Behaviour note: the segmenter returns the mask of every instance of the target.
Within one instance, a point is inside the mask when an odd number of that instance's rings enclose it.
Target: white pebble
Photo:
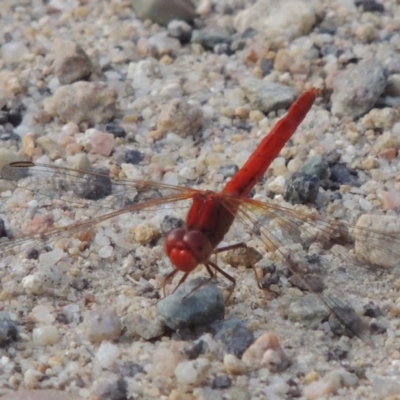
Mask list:
[[[32,315],[35,321],[40,323],[47,324],[51,324],[55,321],[55,317],[52,313],[52,311],[55,311],[53,307],[49,305],[39,305],[35,307],[34,307],[32,311]]]
[[[39,277],[34,274],[32,274],[23,278],[21,283],[24,290],[27,294],[42,294],[44,291],[43,284],[42,286],[42,281]]]
[[[95,342],[100,342],[104,340],[115,340],[120,336],[122,328],[122,324],[114,308],[106,306],[98,307],[92,310],[86,314],[84,321],[84,326],[88,337],[90,341]]]
[[[119,356],[120,352],[117,346],[107,341],[103,341],[99,347],[96,354],[96,358],[102,368],[109,368],[116,360]]]
[[[105,246],[101,248],[100,248],[99,252],[99,256],[102,258],[107,258],[111,256],[113,252],[113,247],[111,246]]]
[[[39,264],[42,266],[51,266],[56,264],[63,257],[64,253],[61,249],[55,249],[51,251],[48,251],[50,252],[40,254],[39,259]]]
[[[44,326],[33,329],[33,333],[32,335],[34,343],[39,344],[37,345],[43,346],[52,345],[58,342],[59,338],[58,331],[56,327],[55,326],[47,325],[48,326]]]
[[[24,58],[29,52],[28,49],[23,43],[19,42],[9,42],[11,43],[7,43],[3,44],[2,49],[1,47],[2,58],[5,63],[12,63],[21,62]]]
[[[268,189],[272,192],[278,194],[282,194],[284,190],[285,182],[285,177],[283,176],[278,176],[272,181],[268,184]]]
[[[178,385],[197,385],[204,380],[210,367],[210,363],[208,359],[203,358],[199,358],[196,360],[190,361],[186,361],[179,363],[175,370],[175,376],[177,380]]]

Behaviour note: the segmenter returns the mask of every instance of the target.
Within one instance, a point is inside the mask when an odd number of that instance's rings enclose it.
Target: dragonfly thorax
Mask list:
[[[204,263],[208,261],[213,251],[213,249],[208,239],[202,232],[194,230],[193,231],[189,231],[179,228],[173,230],[166,235],[164,242],[165,251],[175,268],[184,272],[189,272],[196,268],[200,264]]]

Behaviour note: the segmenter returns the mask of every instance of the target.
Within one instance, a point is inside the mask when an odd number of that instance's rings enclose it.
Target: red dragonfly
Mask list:
[[[282,249],[286,237],[290,237],[290,243],[302,242],[305,236],[310,243],[318,239],[326,248],[334,243],[347,243],[350,232],[350,225],[328,222],[313,212],[302,214],[295,209],[272,203],[265,203],[248,198],[249,193],[306,116],[319,93],[317,89],[312,88],[301,95],[289,109],[287,115],[278,121],[272,130],[262,141],[248,160],[219,193],[143,180],[111,179],[108,175],[74,170],[57,166],[44,165],[27,162],[18,162],[7,165],[1,170],[1,177],[19,187],[49,198],[53,201],[60,200],[79,206],[90,206],[110,211],[64,227],[53,228],[35,235],[25,236],[0,244],[0,254],[20,245],[32,244],[38,241],[47,241],[91,229],[95,225],[122,214],[158,208],[181,201],[191,201],[185,228],[174,229],[165,236],[164,249],[175,269],[165,279],[171,279],[179,271],[183,272],[177,288],[199,264],[204,265],[212,278],[217,271],[231,282],[231,294],[236,284],[236,280],[211,260],[212,254],[246,245],[242,244],[221,248],[217,248],[235,220],[239,220],[253,233],[257,235],[269,251],[274,251],[280,261],[284,263],[306,288],[315,293],[349,330],[367,342],[371,343],[365,324],[337,291],[324,287],[319,278],[305,272],[294,251]],[[384,239],[388,244],[399,242],[395,234],[386,234],[358,226],[356,233],[360,241],[369,240],[378,252],[380,244],[374,244],[373,239]],[[107,197],[107,205],[98,206],[97,197]],[[388,257],[398,256],[396,246]],[[262,285],[256,275],[258,286]],[[267,227],[268,223],[272,226],[271,230]],[[382,261],[386,256],[382,253]]]

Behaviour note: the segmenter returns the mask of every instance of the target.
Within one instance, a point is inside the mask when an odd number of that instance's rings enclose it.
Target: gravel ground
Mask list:
[[[396,241],[370,246],[367,239],[357,256],[387,268],[376,271],[358,267],[342,245],[326,251],[312,243],[305,259],[330,266],[326,285],[345,294],[368,327],[374,346],[346,333],[315,297],[292,283],[285,268],[240,223],[232,228],[222,244],[245,242],[260,253],[257,272],[271,274],[271,287],[278,295],[258,290],[253,272],[241,255],[218,258],[218,264],[238,282],[230,302],[223,303],[230,283],[219,276],[217,287],[208,283],[193,293],[197,301],[162,302],[162,277],[172,269],[163,252],[161,236],[185,217],[185,204],[121,215],[103,222],[96,230],[65,231],[43,243],[47,230],[96,217],[146,196],[177,194],[167,188],[149,191],[148,181],[219,191],[300,93],[314,86],[321,89],[321,95],[292,139],[282,151],[251,195],[259,201],[273,200],[300,214],[307,207],[288,203],[312,201],[323,218],[336,218],[353,225],[361,214],[387,215],[368,222],[373,229],[400,233],[396,211],[400,205],[399,185],[400,111],[400,6],[398,1],[300,1],[203,0],[195,3],[197,17],[187,1],[164,1],[169,10],[162,12],[158,1],[44,1],[2,0],[0,7],[0,168],[12,161],[23,160],[109,174],[114,179],[113,196],[107,196],[112,182],[100,177],[92,186],[73,174],[54,186],[54,176],[45,170],[29,181],[29,190],[16,189],[11,183],[0,179],[0,394],[6,399],[187,399],[262,399],[305,398],[366,399],[396,398],[400,392],[400,308]],[[140,179],[145,193],[120,183],[117,179]],[[169,22],[174,14],[186,20]],[[190,280],[184,290],[199,285]],[[297,246],[282,251],[299,252]],[[192,276],[205,276],[201,269]]]

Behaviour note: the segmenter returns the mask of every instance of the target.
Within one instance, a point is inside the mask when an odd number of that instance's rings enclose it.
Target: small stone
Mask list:
[[[274,40],[278,37],[283,37],[290,40],[302,36],[307,35],[314,27],[317,18],[316,11],[311,3],[303,0],[289,0],[284,2],[266,1],[258,1],[237,14],[234,19],[234,26],[237,31],[242,33],[249,29],[254,29],[258,32],[263,32],[266,38]]]
[[[118,346],[114,345],[114,344],[107,341],[103,341],[97,350],[96,355],[96,359],[102,368],[106,369],[112,366],[114,363],[118,358],[120,354],[120,350],[119,350]]]
[[[89,129],[87,132],[89,135],[90,144],[94,152],[102,155],[107,157],[111,155],[115,145],[115,138],[113,134],[104,132],[94,129]]]
[[[283,198],[288,202],[295,204],[301,204],[314,203],[318,195],[319,185],[319,177],[315,175],[310,175],[302,172],[298,172],[293,174],[289,179],[286,184],[283,194]]]
[[[377,193],[378,197],[382,202],[382,206],[384,210],[394,210],[400,207],[400,194],[399,192],[394,190],[389,190],[391,191],[380,191]]]
[[[178,385],[185,385],[196,386],[200,384],[206,377],[210,367],[210,361],[205,358],[199,358],[192,361],[184,361],[178,364],[174,372]]]
[[[232,386],[232,381],[230,377],[226,375],[217,375],[211,382],[211,387],[215,389],[224,389],[228,388]]]
[[[191,42],[201,44],[205,49],[210,50],[214,50],[215,46],[222,43],[229,45],[232,41],[232,35],[225,29],[220,28],[218,29],[209,29],[206,28],[202,30],[194,30],[192,34]]]
[[[279,194],[283,194],[283,193],[285,189],[286,180],[284,176],[277,176],[276,178],[271,181],[268,185],[268,189],[273,193]]]
[[[0,238],[5,237],[7,237],[7,231],[6,233],[5,223],[3,219],[1,217],[0,220]]]
[[[114,137],[117,138],[122,138],[126,137],[126,132],[121,125],[120,125],[116,123],[110,123],[105,126],[106,132],[113,134]]]
[[[169,37],[167,32],[160,32],[155,34],[148,39],[148,43],[151,47],[154,52],[159,56],[157,57],[164,56],[170,54],[176,54],[180,50],[181,46],[180,42],[177,39]],[[165,62],[165,58],[163,61]]]
[[[79,197],[91,200],[98,200],[102,198],[106,197],[112,193],[112,184],[107,171],[103,169],[99,169],[94,171],[96,175],[88,175],[82,174],[74,189],[74,193]]]
[[[251,247],[240,247],[236,249],[230,250],[222,253],[221,258],[228,264],[235,268],[243,266],[250,268],[254,266],[254,265],[264,257],[257,250]]]
[[[192,28],[189,24],[184,21],[180,20],[173,20],[169,22],[168,27],[168,34],[169,36],[177,39],[183,44],[188,43],[190,40],[192,32]]]
[[[93,396],[89,397],[92,399],[101,400],[124,400],[129,399],[127,382],[124,378],[111,375],[112,376],[100,379],[96,381],[93,387]]]
[[[52,325],[46,325],[48,326],[43,326],[33,329],[32,336],[34,343],[41,346],[45,346],[52,345],[57,343],[59,339],[59,336],[58,331],[56,327]]]
[[[248,368],[246,364],[238,358],[231,354],[226,354],[224,357],[223,361],[224,367],[227,372],[232,375],[242,375],[246,373],[247,369]]]
[[[183,349],[180,348],[178,343],[172,342],[168,348],[164,347],[159,347],[155,350],[152,358],[153,368],[152,372],[153,376],[172,377],[177,366],[183,361],[187,359],[184,354]]]
[[[48,325],[52,324],[55,320],[55,317],[53,313],[54,309],[53,307],[46,305],[39,305],[35,307],[34,307],[31,313],[32,316],[34,320],[38,323],[46,324]]]
[[[130,150],[126,150],[125,155],[125,162],[130,164],[135,165],[139,164],[144,158],[144,156],[140,151],[132,149],[128,149]]]
[[[385,108],[381,109],[373,109],[367,114],[362,118],[362,123],[366,129],[391,129],[395,123],[400,120],[400,113],[398,110],[391,108]]]
[[[11,41],[13,42],[4,43],[1,47],[1,51],[2,59],[4,63],[19,63],[23,61],[25,57],[29,55],[29,51],[25,44],[19,41]]]
[[[273,372],[280,372],[285,370],[290,365],[290,361],[280,345],[278,337],[274,334],[270,333],[265,333],[257,339],[245,352],[242,357],[242,361],[248,365],[253,366],[258,364],[266,367]]]
[[[85,315],[84,322],[85,331],[88,338],[91,342],[100,342],[104,340],[112,341],[118,339],[121,333],[122,329],[122,324],[114,308],[107,306],[101,306],[103,307],[98,307],[90,311]]]
[[[165,216],[162,222],[160,227],[160,231],[162,235],[165,235],[174,229],[183,227],[185,223],[183,219],[172,216]]]
[[[160,237],[160,233],[158,229],[155,225],[148,223],[147,224],[143,224],[138,226],[135,230],[135,239],[139,244],[144,245],[148,244],[156,240]]]
[[[331,97],[332,107],[332,114],[340,116],[345,115],[349,115],[354,119],[368,112],[376,103],[378,98],[384,91],[387,83],[388,75],[387,69],[375,58],[368,58],[363,60],[356,65],[352,64],[344,71],[338,74],[333,83],[333,92]]]
[[[36,141],[38,145],[42,150],[45,154],[47,154],[52,161],[53,161],[62,157],[63,153],[63,151],[62,147],[48,137],[46,136],[41,136]]]
[[[6,346],[12,342],[17,340],[18,338],[18,328],[16,323],[11,320],[8,313],[3,311],[1,312],[0,313],[0,348]]]
[[[196,136],[203,123],[203,114],[201,108],[190,104],[185,99],[172,99],[167,105],[163,107],[157,122],[157,129],[156,134],[157,138],[160,138],[166,134],[172,132],[183,137],[187,137],[188,135],[192,135]]]
[[[323,320],[328,318],[330,312],[321,302],[315,295],[311,294],[307,294],[307,295],[297,298],[291,302],[287,310],[287,316],[290,321],[303,323],[307,322],[312,324]]]
[[[383,12],[386,10],[385,9],[384,5],[374,0],[364,0],[360,2],[362,6],[363,12]]]
[[[326,179],[330,176],[329,166],[328,162],[321,156],[319,155],[315,155],[317,156],[313,156],[306,160],[306,161],[303,165],[300,172],[302,172],[309,175],[313,175],[317,176],[321,179]]]
[[[203,284],[209,280],[205,278],[198,278],[184,282],[174,293],[158,302],[156,307],[158,315],[161,321],[171,329],[175,330],[187,327],[200,326],[205,326],[223,317],[224,313],[224,300],[221,292],[216,285],[210,282]]]
[[[58,117],[63,122],[74,122],[78,124],[85,122],[91,126],[109,122],[116,114],[116,103],[118,95],[117,91],[108,84],[101,82],[89,82],[79,81],[72,84],[63,86],[57,89],[53,96],[44,100],[44,110],[54,117]]]
[[[64,85],[70,84],[88,78],[92,70],[92,64],[89,58],[82,48],[73,41],[67,40],[56,39],[53,44],[55,59],[53,65],[54,71],[60,83]]]
[[[157,319],[153,320],[150,320],[140,315],[141,314],[134,313],[126,316],[123,322],[129,334],[134,337],[140,337],[146,340],[150,340],[161,336],[164,332],[164,327]]]
[[[358,259],[365,261],[373,265],[380,266],[386,268],[395,268],[398,264],[398,252],[396,247],[396,239],[391,239],[399,237],[400,231],[400,220],[397,216],[381,215],[361,215],[354,228],[355,246],[355,253]]]
[[[143,20],[149,19],[161,25],[168,25],[169,22],[173,20],[182,20],[188,23],[192,23],[196,15],[194,7],[190,1],[186,0],[132,0],[132,6],[133,10],[138,17]]]
[[[356,172],[346,167],[346,165],[340,163],[336,163],[330,166],[330,180],[339,184],[344,185],[344,184],[357,187],[361,185],[360,181],[358,179]]]
[[[284,85],[271,82],[266,82],[260,79],[248,77],[240,81],[240,85],[245,95],[251,103],[254,108],[261,111],[266,114],[270,112],[288,108],[293,103],[297,96],[297,92],[296,90]]]

